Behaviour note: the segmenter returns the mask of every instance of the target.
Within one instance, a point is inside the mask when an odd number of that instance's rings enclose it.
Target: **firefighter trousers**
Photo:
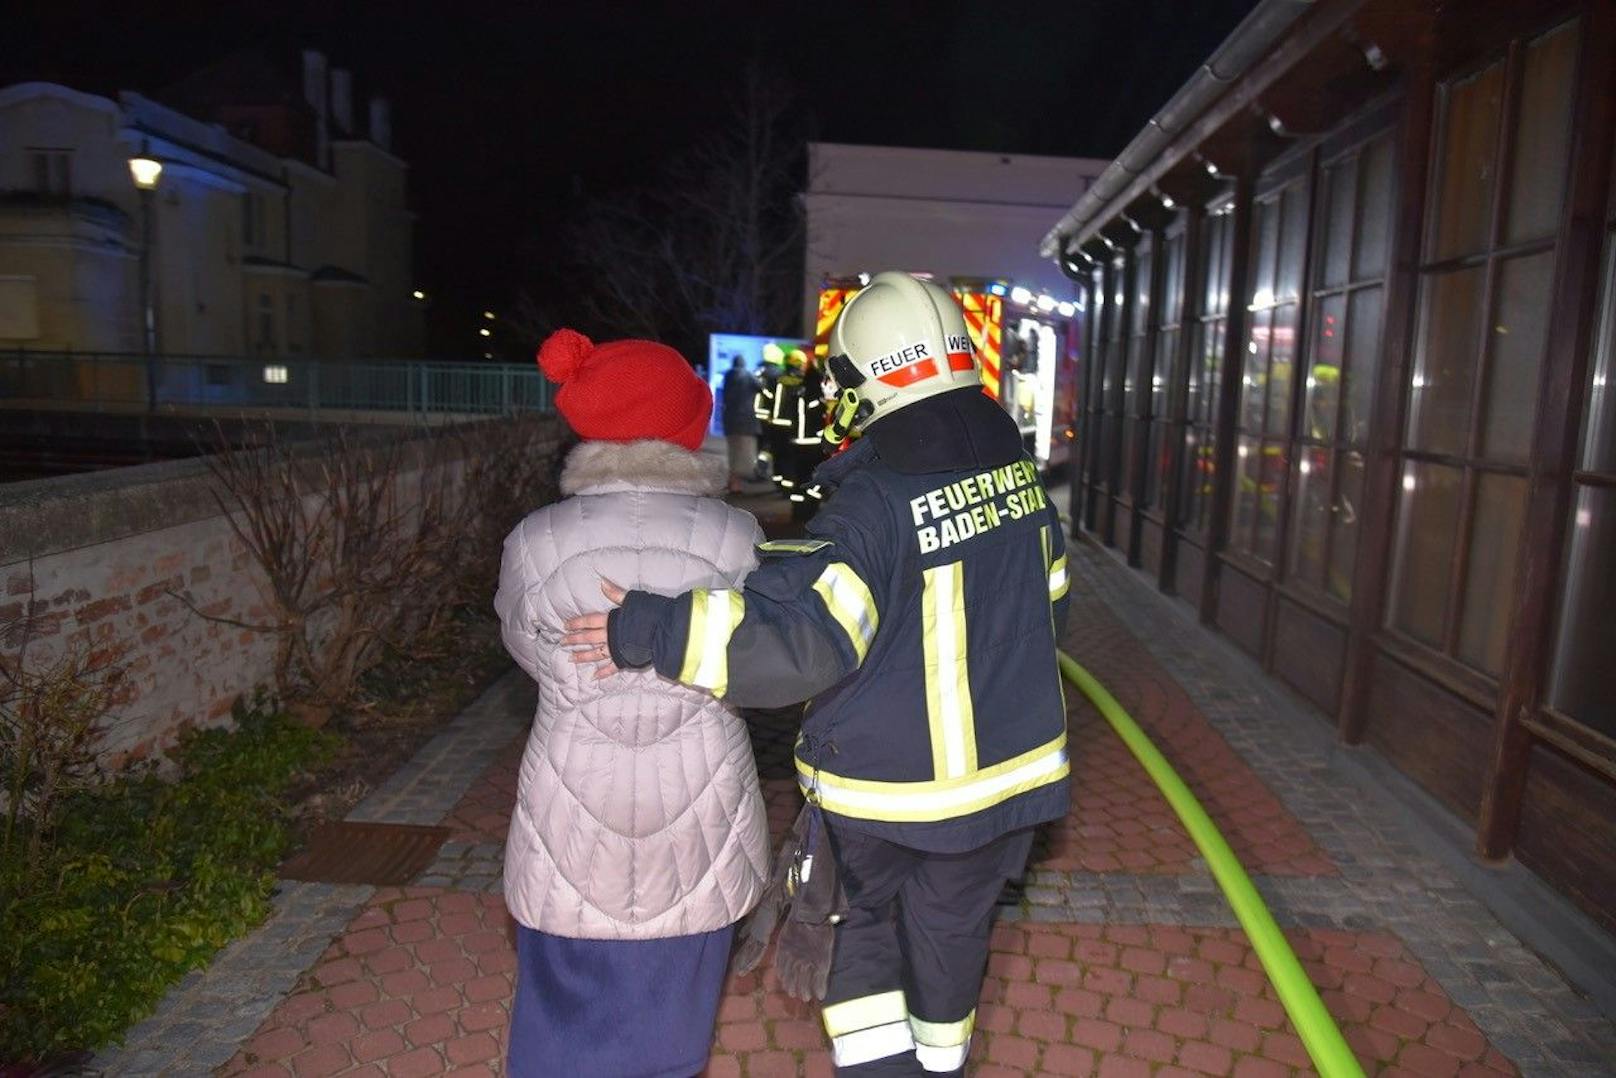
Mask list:
[[[975,850],[953,855],[925,852],[833,824],[829,830],[849,908],[838,928],[822,1018],[831,1041],[836,1074],[850,1077],[963,1075],[987,960],[994,907],[1006,880],[1022,875],[1032,843],[1032,829],[1009,833]]]

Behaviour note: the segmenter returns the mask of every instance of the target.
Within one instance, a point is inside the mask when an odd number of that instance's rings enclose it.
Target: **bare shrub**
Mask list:
[[[469,426],[456,432],[464,464],[462,518],[464,525],[457,539],[455,562],[455,591],[460,604],[486,610],[497,587],[503,539],[527,513],[555,500],[558,495],[557,462],[560,440],[556,420],[533,413],[520,413],[512,418]]]
[[[19,857],[30,875],[47,847],[59,805],[69,795],[104,778],[98,751],[122,673],[123,647],[92,642],[87,634],[75,635],[47,652],[35,647],[35,622],[40,613],[30,575],[30,587],[18,617],[0,626],[0,718],[0,778],[4,783],[4,828],[0,843],[0,860],[14,865]]]

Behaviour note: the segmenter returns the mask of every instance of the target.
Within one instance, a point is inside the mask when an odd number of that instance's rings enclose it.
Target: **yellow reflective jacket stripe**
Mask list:
[[[968,672],[968,644],[963,585],[963,564],[955,562],[928,569],[923,573],[922,624],[927,701],[934,779],[958,778],[977,770],[977,751],[972,700]]]
[[[732,635],[744,616],[744,597],[740,591],[727,589],[714,590],[696,589],[691,594],[691,612],[684,659],[678,681],[707,689],[717,696],[723,696],[728,686],[727,650]]]
[[[811,790],[825,809],[849,817],[889,822],[929,822],[959,817],[996,805],[1024,792],[1065,779],[1070,773],[1065,730],[1059,736],[1021,755],[961,777],[907,782],[864,780],[839,776],[796,759],[799,783],[805,794]]]
[[[879,625],[879,613],[870,589],[851,567],[839,561],[827,566],[812,586],[821,597],[830,613],[847,635],[855,653],[857,662],[861,665]]]

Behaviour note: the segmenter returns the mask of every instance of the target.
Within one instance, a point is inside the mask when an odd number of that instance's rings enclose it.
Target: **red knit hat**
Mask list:
[[[544,341],[536,357],[544,375],[561,386],[556,395],[557,409],[577,433],[585,439],[623,442],[647,439],[663,440],[697,451],[704,440],[713,404],[712,393],[677,350],[653,341],[627,339],[597,345],[577,331],[563,327]]]

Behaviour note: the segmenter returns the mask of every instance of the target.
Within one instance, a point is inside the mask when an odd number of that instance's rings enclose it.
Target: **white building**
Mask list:
[[[1057,217],[1110,164],[1107,160],[825,143],[809,145],[803,323],[812,333],[820,284],[826,279],[891,269],[930,273],[940,278],[1001,279],[1061,298],[1075,296],[1074,287],[1037,249],[1053,212]]]
[[[141,284],[142,255],[149,257],[151,351],[169,355],[310,357],[415,356],[422,351],[422,304],[413,295],[412,215],[405,202],[407,165],[391,152],[388,103],[373,98],[367,118],[354,116],[350,74],[328,69],[323,54],[306,52],[299,72],[275,72],[269,64],[234,56],[180,85],[185,111],[128,91],[109,99],[51,83],[21,83],[0,89],[0,350],[140,353],[147,347]],[[163,165],[155,191],[141,192],[131,176],[130,158],[152,158]]]

